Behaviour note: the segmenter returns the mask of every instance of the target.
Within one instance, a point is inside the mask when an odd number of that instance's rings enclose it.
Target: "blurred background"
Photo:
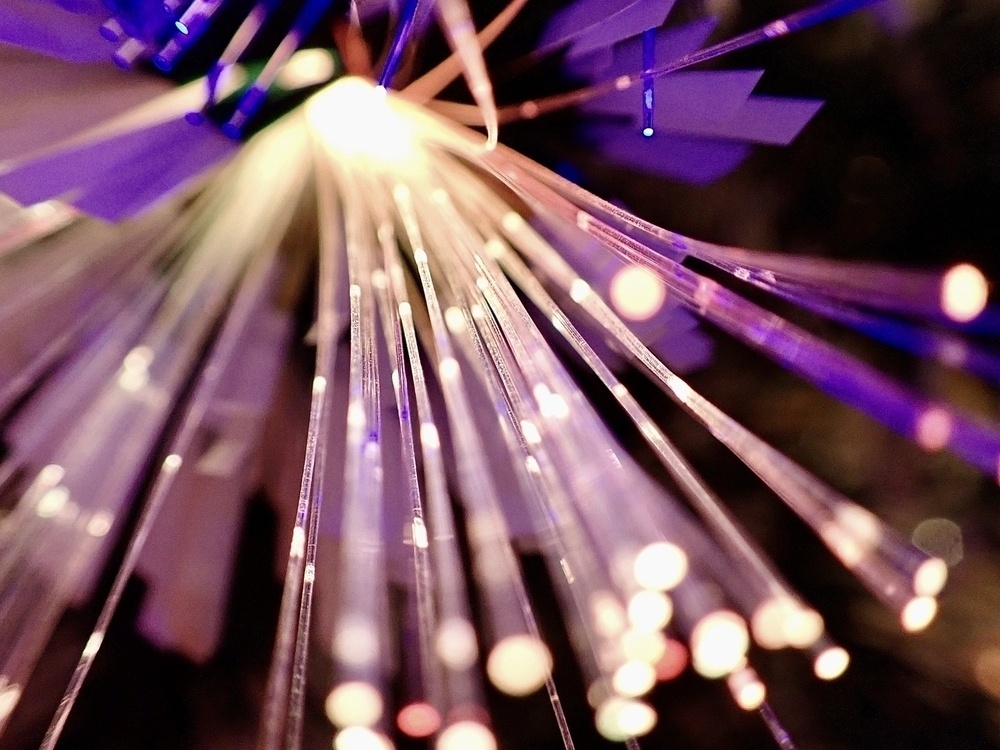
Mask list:
[[[891,0],[869,11],[717,61],[716,68],[767,68],[756,93],[824,99],[824,107],[789,148],[758,147],[734,172],[709,185],[691,186],[611,165],[587,139],[578,114],[566,113],[504,128],[502,141],[661,226],[701,239],[764,250],[932,268],[972,261],[991,279],[1000,279],[1000,8],[998,0]],[[853,654],[851,668],[833,684],[816,681],[808,663],[792,652],[763,653],[756,662],[775,710],[800,748],[815,750],[974,749],[1000,747],[1000,492],[993,481],[946,453],[927,453],[818,391],[714,330],[702,329],[712,342],[712,362],[688,376],[693,387],[752,430],[952,566],[939,617],[925,633],[905,637],[894,617],[872,600],[792,514],[741,464],[634,372],[623,377],[802,595],[824,614],[831,634]],[[253,744],[280,590],[275,559],[283,555],[275,504],[264,486],[247,506],[220,650],[201,666],[146,643],[133,626],[143,598],[143,580],[134,580],[59,747],[67,748],[246,748]],[[759,716],[737,710],[724,686],[687,674],[658,688],[653,698],[661,721],[641,746],[701,749],[775,747]],[[834,324],[779,306],[777,310],[923,392],[997,419],[997,391],[975,379],[874,343]],[[16,717],[10,748],[35,747],[96,615],[95,604],[66,614]],[[542,561],[528,554],[523,561],[543,628],[556,651],[556,674],[579,748],[611,747],[594,733],[557,610]],[[302,345],[287,364],[264,452],[286,467],[300,460],[311,351]],[[490,693],[494,724],[503,749],[562,747],[546,698],[513,699]],[[668,23],[718,15],[717,40],[760,25],[799,6],[785,1],[679,0]],[[487,57],[496,66],[529,48],[556,4],[533,2]],[[555,60],[527,76],[497,80],[502,103],[568,88],[574,81]],[[329,747],[329,733],[317,702],[307,747]],[[499,3],[473,3],[479,22],[492,18]],[[422,54],[432,64],[441,44],[432,39]],[[641,446],[624,429],[620,436],[643,459]],[[456,85],[445,98],[466,96]]]

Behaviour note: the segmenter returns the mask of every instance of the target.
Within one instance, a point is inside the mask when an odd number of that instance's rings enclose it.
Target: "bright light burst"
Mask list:
[[[306,683],[314,650],[330,665],[324,704],[339,750],[391,749],[393,733],[432,738],[437,750],[493,750],[497,745],[484,704],[484,680],[513,697],[547,690],[567,748],[574,746],[536,616],[514,545],[530,536],[544,555],[601,735],[634,746],[658,721],[647,693],[690,665],[705,678],[723,680],[740,709],[761,712],[781,747],[793,747],[767,702],[767,687],[749,661],[768,657],[750,647],[799,649],[822,681],[840,677],[851,658],[825,631],[823,619],[776,571],[597,348],[607,342],[749,467],[911,632],[932,622],[948,568],[701,397],[631,326],[682,308],[929,450],[950,450],[994,478],[1000,465],[1000,432],[991,424],[923,397],[698,269],[706,266],[808,311],[863,330],[884,318],[905,329],[904,346],[936,335],[974,369],[979,351],[956,332],[984,312],[989,284],[967,263],[939,273],[768,254],[697,241],[651,225],[496,142],[498,124],[634,89],[644,137],[659,138],[653,82],[729,51],[787,34],[867,4],[840,0],[821,4],[729,41],[664,59],[648,34],[663,21],[637,17],[643,3],[623,3],[607,39],[600,20],[562,16],[545,43],[584,51],[642,36],[642,68],[570,94],[496,108],[480,45],[502,30],[506,16],[477,37],[461,0],[434,4],[453,58],[400,93],[390,89],[414,31],[425,25],[414,2],[404,6],[378,82],[341,73],[368,66],[355,13],[334,23],[341,54],[296,49],[332,3],[308,0],[267,65],[253,73],[241,59],[276,3],[257,3],[204,80],[146,100],[6,162],[4,190],[36,195],[32,206],[0,215],[0,329],[6,333],[0,396],[9,451],[0,465],[0,486],[13,501],[0,526],[0,729],[11,715],[62,611],[89,597],[106,562],[118,564],[115,581],[42,747],[54,748],[131,575],[140,569],[167,591],[150,605],[146,627],[170,645],[205,658],[219,633],[174,622],[223,597],[233,549],[220,550],[212,569],[178,560],[234,519],[292,328],[291,309],[316,264],[315,364],[302,475],[261,731],[264,750],[301,746]],[[78,213],[138,184],[128,171],[146,152],[121,145],[138,134],[209,115],[218,101],[243,87],[223,127],[237,136],[258,116],[268,92],[309,87],[336,80],[252,138],[229,163],[202,179],[204,167],[227,154],[207,129],[191,130],[170,169],[153,177],[149,201],[130,193],[123,204],[142,213],[115,226],[88,221]],[[144,59],[170,70],[225,3],[196,0],[147,9],[120,2],[104,33],[118,40],[121,65]],[[642,439],[677,498],[640,468],[570,373],[566,359],[587,370]],[[84,149],[88,168],[39,188],[30,177]],[[475,106],[430,101],[459,71],[465,75]],[[486,138],[457,122],[486,124]],[[183,613],[167,603],[185,595]]]

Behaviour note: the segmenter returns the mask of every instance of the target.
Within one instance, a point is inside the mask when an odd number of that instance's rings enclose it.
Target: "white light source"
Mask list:
[[[345,77],[338,80],[312,97],[306,105],[306,115],[310,126],[320,137],[325,146],[342,158],[361,158],[388,164],[405,163],[413,159],[416,153],[412,120],[399,116],[384,89],[379,89],[361,78]]]

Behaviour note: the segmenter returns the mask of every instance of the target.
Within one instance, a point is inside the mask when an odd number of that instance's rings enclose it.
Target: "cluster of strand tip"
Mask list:
[[[340,541],[340,608],[327,640],[334,679],[325,704],[339,750],[392,747],[392,733],[431,738],[440,749],[497,747],[483,704],[482,674],[500,691],[517,696],[547,689],[567,748],[573,744],[508,530],[512,504],[523,503],[550,571],[601,735],[633,746],[656,725],[657,712],[645,698],[659,681],[673,679],[687,667],[726,684],[740,708],[759,711],[781,747],[794,746],[766,700],[767,690],[750,661],[750,646],[801,649],[819,679],[834,680],[848,667],[849,654],[826,633],[822,616],[793,591],[577,327],[594,326],[670,397],[746,463],[912,633],[933,620],[948,568],[769,445],[699,395],[652,353],[627,325],[634,306],[615,307],[563,259],[558,243],[597,240],[608,253],[629,260],[630,287],[622,297],[641,307],[651,285],[713,324],[823,387],[838,379],[838,396],[934,449],[982,445],[995,431],[940,404],[927,405],[901,385],[683,265],[684,257],[699,257],[745,278],[751,259],[776,287],[787,272],[798,297],[927,318],[967,322],[985,307],[985,281],[965,265],[941,274],[865,268],[892,280],[875,303],[856,289],[860,269],[849,264],[790,262],[780,269],[776,258],[692,241],[647,225],[505,148],[485,150],[480,138],[357,79],[344,79],[310,101],[306,115],[315,136],[321,243],[321,296],[333,311],[344,308],[351,337],[344,470]],[[552,348],[551,338],[562,339],[611,394],[657,458],[681,498],[649,479],[613,436]],[[389,586],[386,561],[402,536],[413,549],[402,664],[385,655],[399,653],[385,624]],[[385,534],[383,476],[401,458],[411,514],[405,534]],[[280,747],[299,732],[300,711],[286,710],[297,691],[272,693],[280,709],[264,747]],[[304,485],[301,534],[293,544],[293,560],[310,548],[323,489]],[[449,490],[459,496],[472,568],[462,568]],[[332,364],[321,355],[313,406],[320,425]],[[488,471],[495,446],[504,447],[516,491]],[[290,595],[289,624],[300,629],[309,604],[303,588]],[[482,613],[476,629],[464,591],[467,571],[476,585]],[[928,444],[928,409],[947,425],[949,439]],[[320,312],[320,351],[334,351],[339,328],[323,321]],[[393,681],[405,683],[405,702],[390,706]],[[393,430],[382,423],[387,398],[398,418]],[[307,564],[303,580],[311,584],[324,574]],[[992,471],[1000,452],[992,443]]]

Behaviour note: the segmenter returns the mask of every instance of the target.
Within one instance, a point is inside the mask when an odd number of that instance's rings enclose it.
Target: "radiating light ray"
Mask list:
[[[129,545],[84,651],[42,742],[41,748],[48,750],[54,748],[91,666],[98,653],[129,579],[134,571],[160,508],[169,493],[179,468],[206,416],[210,404],[231,359],[253,315],[264,305],[275,275],[273,251],[284,228],[279,221],[271,226],[273,244],[254,259],[229,310],[225,321],[192,395],[191,400],[177,434],[173,439],[148,499],[138,519]]]
[[[70,599],[84,597],[107,550],[104,537],[120,522],[119,516],[148,454],[180,396],[179,391],[223,311],[230,289],[240,275],[246,259],[260,245],[244,241],[241,252],[219,257],[217,243],[222,238],[217,228],[200,237],[191,254],[178,265],[171,289],[165,293],[154,284],[151,297],[146,290],[138,302],[149,307],[148,315],[137,315],[120,341],[123,348],[139,334],[146,343],[132,346],[117,368],[114,363],[115,348],[104,344],[98,351],[110,362],[82,361],[97,376],[93,385],[83,387],[80,422],[67,438],[55,442],[42,431],[39,449],[52,451],[61,468],[67,501],[52,515],[54,526],[34,528],[36,549],[27,559],[40,573],[63,557],[67,568],[50,597],[40,597],[35,617],[27,620],[35,639],[43,644],[58,612]],[[140,542],[126,553],[125,568],[102,614],[52,729],[47,742],[53,744],[89,665],[98,650],[111,616],[156,511],[139,527]],[[104,477],[96,467],[100,450],[122,432],[129,438],[118,452],[119,464],[113,464]],[[273,203],[274,211],[260,213],[259,220],[269,228],[260,239],[282,235],[282,202]],[[9,590],[22,591],[31,583],[22,576],[4,581]],[[39,645],[22,645],[20,661],[34,661]],[[258,296],[239,306],[245,314],[258,307]],[[189,313],[195,305],[203,314],[192,320]],[[298,191],[293,182],[288,192],[294,198]],[[177,468],[169,461],[166,469],[170,474]],[[53,543],[66,549],[57,555]],[[64,519],[63,506],[73,517]],[[254,206],[243,200],[240,209]]]
[[[429,256],[421,250],[414,248],[413,257],[421,282],[433,333],[441,385],[448,407],[451,430],[455,438],[459,483],[463,488],[470,544],[474,552],[473,562],[477,582],[483,589],[490,638],[495,646],[508,637],[526,634],[524,605],[527,601],[520,578],[520,571],[510,546],[506,523],[500,512],[495,487],[488,476],[475,468],[486,464],[482,444],[474,428],[472,413],[462,379],[461,368],[449,334],[450,328],[438,297],[437,287],[433,280]],[[419,220],[420,209],[413,209],[419,196],[394,188],[397,207],[402,214],[415,213],[413,219]],[[451,239],[442,235],[436,225],[428,224],[421,227],[423,235],[441,247],[447,247]]]
[[[995,474],[1000,447],[1000,432],[991,422],[959,413],[956,409],[926,401],[868,365],[826,343],[802,329],[653,250],[588,214],[512,167],[500,167],[499,171],[513,186],[570,222],[623,259],[640,264],[659,274],[674,297],[693,311],[748,345],[761,351],[789,370],[895,430],[912,437],[916,421],[927,407],[939,408],[953,420],[954,430],[948,444],[949,449],[990,476]]]
[[[384,693],[391,650],[386,622],[388,587],[385,541],[382,532],[385,510],[383,486],[380,375],[376,349],[377,317],[371,271],[377,248],[369,208],[348,193],[340,191],[337,199],[343,210],[344,236],[348,275],[350,351],[345,458],[343,470],[344,495],[341,531],[340,599],[330,649],[334,667],[334,684],[327,702],[329,716],[343,731],[355,726],[371,727],[382,721],[382,706],[367,714],[354,713],[359,704],[355,698],[346,699],[343,710],[332,711],[339,693],[356,684],[376,695]]]
[[[407,586],[413,609],[418,653],[415,659],[411,654],[410,661],[418,664],[416,684],[410,689],[409,719],[405,723],[401,712],[398,719],[399,726],[420,727],[416,734],[421,734],[430,724],[430,711],[437,713],[435,706],[442,706],[444,689],[441,671],[434,657],[434,636],[440,626],[435,608],[429,548],[430,544],[425,517],[424,502],[419,481],[411,411],[411,386],[407,368],[404,336],[399,316],[399,301],[396,297],[396,289],[402,286],[401,270],[396,263],[396,234],[386,205],[376,205],[375,210],[378,217],[377,236],[382,253],[380,272],[374,285],[381,317],[383,337],[389,356],[400,434],[403,467],[405,471],[410,510],[412,557],[412,576]],[[424,736],[434,734],[440,726],[441,717],[437,714],[437,725]],[[418,706],[427,706],[429,711],[422,711]],[[395,284],[389,275],[395,276]]]
[[[751,585],[759,598],[757,606],[762,606],[772,599],[787,601],[794,607],[804,607],[791,592],[790,588],[780,579],[746,535],[736,524],[719,500],[709,489],[620,381],[601,360],[524,264],[514,256],[506,253],[499,259],[514,280],[548,317],[560,321],[556,328],[576,350],[609,390],[617,399],[668,471],[732,557],[747,584]]]
[[[862,578],[873,592],[900,612],[909,602],[903,593],[912,588],[913,569],[927,559],[918,550],[896,545],[894,536],[876,521],[877,537],[870,543],[858,538],[856,530],[842,531],[840,523],[826,527],[837,531],[823,535],[823,519],[836,514],[836,509],[854,507],[852,503],[823,485],[774,449],[766,446],[702,399],[652,355],[596,295],[579,295],[575,302],[588,312],[662,383],[666,392],[699,417],[718,439],[729,446],[801,516],[817,530],[834,552]],[[539,238],[523,248],[570,297],[576,274]],[[871,558],[868,553],[878,547],[880,555],[890,555],[891,562]],[[837,541],[846,533],[846,539],[858,553],[849,552]],[[505,228],[508,232],[518,228],[530,233],[523,221]],[[732,429],[734,434],[725,436]],[[866,547],[856,547],[860,543]]]
[[[465,582],[451,509],[449,505],[440,431],[435,420],[421,358],[412,306],[405,285],[401,259],[397,247],[387,246],[386,268],[397,300],[397,309],[413,381],[426,486],[426,504],[433,548],[432,563],[434,587],[440,620],[435,633],[435,651],[446,677],[445,686],[447,693],[442,705],[443,712],[469,705],[482,705],[481,687],[470,669],[478,657],[478,647],[465,595]],[[424,248],[419,226],[408,214],[402,214],[401,219],[406,240],[413,253]],[[452,634],[458,634],[463,653],[456,654],[441,648]]]
[[[740,248],[728,248],[695,241],[675,235],[670,239],[675,248],[682,243],[688,252],[739,278],[772,292],[782,292],[792,296],[819,296],[833,301],[929,319],[941,319],[947,312],[950,300],[955,308],[962,306],[962,314],[951,319],[957,322],[967,322],[977,316],[985,308],[987,285],[982,273],[967,264],[960,264],[944,272],[910,270],[865,263],[751,252]],[[958,300],[967,297],[968,302]]]

